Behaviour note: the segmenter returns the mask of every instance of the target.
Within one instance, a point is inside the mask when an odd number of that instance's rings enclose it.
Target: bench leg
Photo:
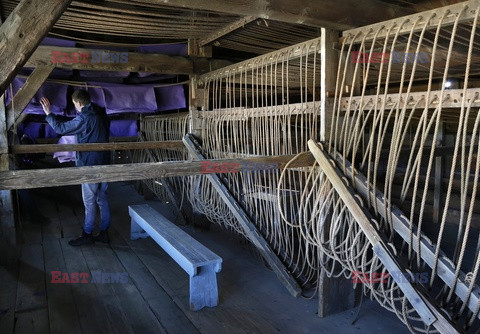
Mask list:
[[[214,265],[209,265],[197,268],[198,272],[197,275],[190,277],[190,308],[193,312],[201,309],[206,306],[213,307],[218,305],[218,294],[216,274],[214,270]]]
[[[148,235],[141,227],[141,226],[136,223],[132,217],[131,222],[131,240],[135,240],[140,238],[144,238],[148,237]]]

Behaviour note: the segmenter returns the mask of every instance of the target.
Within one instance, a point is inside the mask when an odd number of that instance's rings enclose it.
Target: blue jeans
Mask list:
[[[89,234],[92,233],[95,226],[95,221],[97,208],[97,204],[100,210],[100,217],[101,219],[100,230],[105,230],[109,227],[110,221],[110,214],[109,205],[106,192],[108,187],[108,183],[104,182],[103,183],[81,184],[82,192],[82,196],[85,208],[85,220],[84,231]]]

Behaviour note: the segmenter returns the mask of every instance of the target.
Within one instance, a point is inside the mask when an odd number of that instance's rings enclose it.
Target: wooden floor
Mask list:
[[[47,219],[42,224],[37,217],[27,217],[32,210],[24,210],[21,231],[23,243],[20,262],[16,265],[0,268],[0,333],[239,333],[371,333],[375,332],[396,333],[409,333],[395,316],[371,301],[364,302],[357,323],[350,325],[356,309],[322,319],[317,317],[317,299],[293,298],[270,271],[237,238],[215,227],[205,232],[186,227],[188,233],[223,258],[223,270],[218,274],[220,305],[214,308],[205,308],[197,312],[190,311],[188,305],[188,275],[150,239],[130,241],[129,236],[129,220],[127,205],[146,202],[129,183],[111,183],[109,191],[112,215],[111,245],[97,244],[75,248],[68,245],[68,240],[78,235],[83,221],[83,207],[79,186],[35,190],[30,192],[41,212]],[[87,283],[68,284],[52,283],[52,271],[90,273],[97,270],[107,273],[128,273],[128,283]],[[174,218],[170,206],[152,199],[148,203],[168,217]]]

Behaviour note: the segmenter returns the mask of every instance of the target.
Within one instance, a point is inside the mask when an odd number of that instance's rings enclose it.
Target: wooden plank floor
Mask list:
[[[80,233],[84,215],[79,186],[34,190],[29,193],[46,219],[44,223],[37,216],[29,217],[27,209],[23,215],[21,230],[23,242],[21,259],[17,265],[0,268],[0,333],[217,333],[370,333],[374,331],[393,333],[409,333],[395,316],[372,302],[366,301],[355,325],[350,324],[356,310],[351,310],[323,319],[317,317],[317,299],[293,298],[270,271],[236,238],[216,227],[207,232],[197,231],[190,227],[184,227],[193,237],[223,258],[223,269],[218,275],[220,305],[214,308],[205,308],[197,312],[190,312],[188,302],[188,275],[149,238],[133,241],[129,239],[130,222],[127,206],[146,202],[128,183],[112,183],[109,190],[112,218],[110,245],[98,244],[72,248],[67,241]],[[118,273],[128,277],[127,283],[92,283],[92,275],[86,283],[52,283],[52,270],[67,273]],[[173,212],[169,206],[157,200],[147,201],[171,220]]]

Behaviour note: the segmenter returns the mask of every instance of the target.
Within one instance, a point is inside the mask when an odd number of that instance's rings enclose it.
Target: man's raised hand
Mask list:
[[[42,97],[40,101],[41,104],[44,112],[45,112],[46,115],[49,115],[51,113],[50,108],[50,102],[46,97]]]

